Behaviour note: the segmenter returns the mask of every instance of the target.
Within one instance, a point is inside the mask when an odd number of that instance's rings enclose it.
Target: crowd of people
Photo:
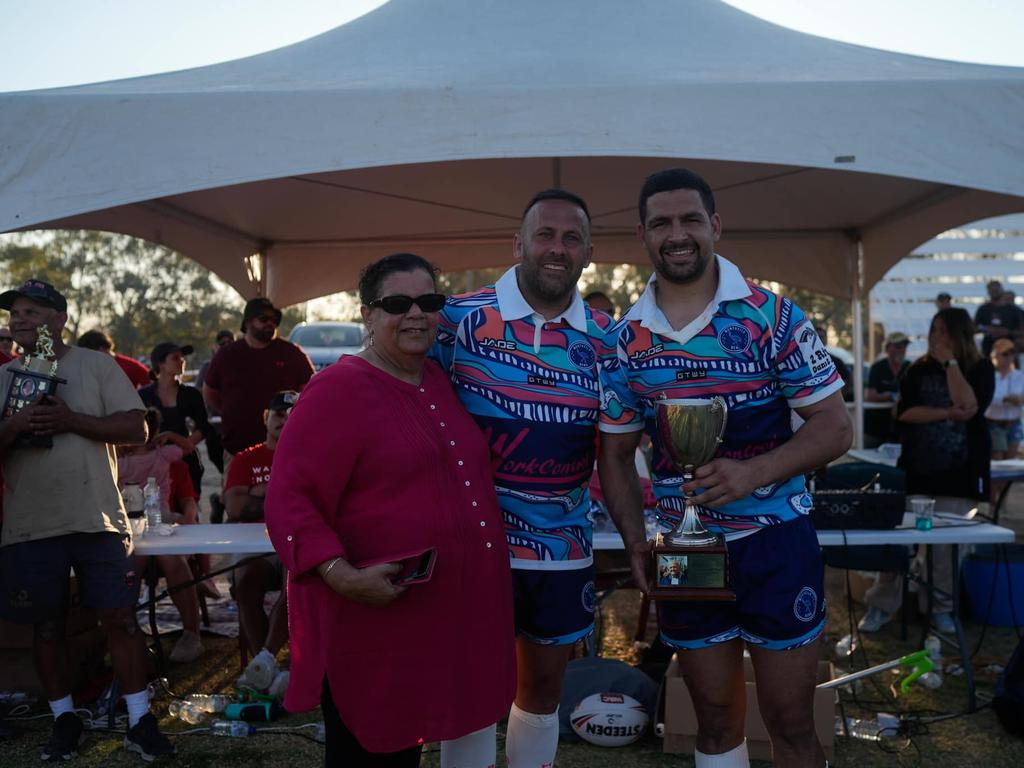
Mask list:
[[[648,176],[639,194],[636,234],[655,271],[638,301],[621,316],[604,294],[580,295],[576,285],[593,252],[590,212],[583,198],[560,188],[541,191],[528,200],[512,242],[515,263],[494,284],[450,298],[437,291],[437,268],[416,254],[394,253],[366,266],[358,284],[366,347],[317,374],[302,350],[277,336],[282,312],[264,297],[246,303],[239,338],[223,330],[197,389],[180,381],[191,346],[170,340],[154,347],[144,382],[100,330],[83,335],[73,348],[62,340],[68,304],[57,288],[36,279],[0,295],[13,342],[34,355],[41,326],[50,330],[60,381],[57,393],[18,404],[0,424],[0,458],[5,484],[0,561],[0,616],[35,625],[34,660],[56,720],[43,759],[70,759],[83,732],[72,706],[62,621],[72,565],[84,604],[99,610],[130,715],[125,746],[149,759],[174,751],[149,711],[143,641],[134,615],[141,571],[118,486],[156,477],[165,516],[183,524],[196,523],[203,466],[196,452],[204,441],[224,478],[220,498],[227,521],[266,524],[276,555],[252,560],[239,553],[231,584],[251,659],[238,684],[283,695],[286,709],[324,711],[326,765],[418,766],[423,744],[440,741],[443,767],[494,766],[497,722],[508,719],[504,751],[510,768],[554,765],[563,678],[574,644],[594,631],[595,590],[589,487],[596,464],[605,504],[624,541],[635,583],[687,578],[679,560],[658,575],[651,558],[635,456],[645,432],[652,442],[651,485],[666,530],[684,513],[683,491],[694,495],[703,525],[726,540],[734,602],[658,602],[661,639],[676,651],[698,715],[696,766],[746,766],[742,655],[748,648],[777,763],[815,767],[826,763],[813,729],[812,706],[824,613],[823,570],[803,475],[845,453],[853,432],[843,401],[844,380],[810,319],[792,301],[745,278],[715,247],[724,226],[708,181],[678,167]],[[927,356],[907,365],[905,335],[891,334],[868,380],[868,399],[894,403],[894,423],[905,435],[903,461],[909,491],[974,496],[988,493],[989,427],[1002,429],[1006,452],[1021,442],[1006,410],[984,417],[995,390],[1019,418],[1024,392],[1020,377],[976,350],[965,311],[945,308],[933,320]],[[730,413],[719,452],[685,487],[652,425],[658,399],[724,397]],[[202,653],[196,606],[209,561],[159,557],[185,628],[170,658],[185,661]],[[8,392],[18,362],[0,367],[0,393]],[[53,438],[51,449],[20,446],[24,435]],[[281,594],[268,615],[263,597],[274,590]],[[291,669],[281,670],[278,656],[288,645]]]

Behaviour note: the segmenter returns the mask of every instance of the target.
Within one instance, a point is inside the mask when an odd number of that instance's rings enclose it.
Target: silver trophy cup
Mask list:
[[[695,469],[711,460],[722,440],[727,418],[727,404],[720,396],[709,399],[664,399],[656,402],[656,424],[662,447],[666,452],[687,483],[693,481]],[[697,508],[691,501],[692,494],[684,492],[684,513],[679,523],[663,540],[670,545],[702,547],[717,542],[720,537],[707,531],[699,519]]]

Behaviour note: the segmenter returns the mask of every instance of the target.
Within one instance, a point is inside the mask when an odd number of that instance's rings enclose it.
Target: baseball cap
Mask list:
[[[154,368],[164,361],[168,356],[176,351],[180,351],[183,356],[191,355],[195,349],[190,345],[180,346],[172,342],[167,341],[157,344],[153,349],[150,356],[151,366]]]
[[[896,345],[901,344],[908,344],[910,340],[906,334],[897,331],[889,334],[885,339],[884,344],[886,346],[892,344]]]
[[[215,341],[219,344],[222,340],[226,339],[230,341],[234,341],[234,334],[231,330],[223,329],[218,331],[215,337]]]
[[[244,332],[245,328],[245,323],[249,320],[255,318],[268,311],[275,315],[277,324],[280,324],[282,317],[282,311],[276,308],[268,298],[264,297],[258,297],[249,300],[245,305],[241,330]]]
[[[285,390],[277,392],[273,395],[268,405],[267,409],[272,412],[289,411],[295,404],[299,397],[299,393],[293,390]]]
[[[28,279],[19,288],[6,291],[0,295],[0,308],[10,310],[15,300],[20,297],[24,297],[36,302],[53,308],[60,312],[67,312],[67,299],[49,283],[35,279]]]

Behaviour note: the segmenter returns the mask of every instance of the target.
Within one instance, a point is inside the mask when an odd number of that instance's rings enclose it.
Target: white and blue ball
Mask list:
[[[643,705],[628,695],[606,692],[593,694],[580,701],[571,714],[570,721],[572,728],[579,737],[590,743],[604,747],[624,746],[637,741],[644,734],[649,722],[649,717]]]

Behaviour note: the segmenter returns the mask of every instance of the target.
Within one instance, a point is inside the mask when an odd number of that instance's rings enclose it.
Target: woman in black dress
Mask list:
[[[192,345],[179,346],[171,342],[160,342],[151,353],[151,375],[156,382],[139,390],[139,394],[146,406],[157,408],[161,413],[164,430],[186,439],[173,441],[185,449],[184,461],[188,466],[195,492],[200,494],[203,469],[196,447],[210,434],[211,428],[202,395],[196,388],[182,385],[180,381],[185,365],[185,357],[193,352]]]

